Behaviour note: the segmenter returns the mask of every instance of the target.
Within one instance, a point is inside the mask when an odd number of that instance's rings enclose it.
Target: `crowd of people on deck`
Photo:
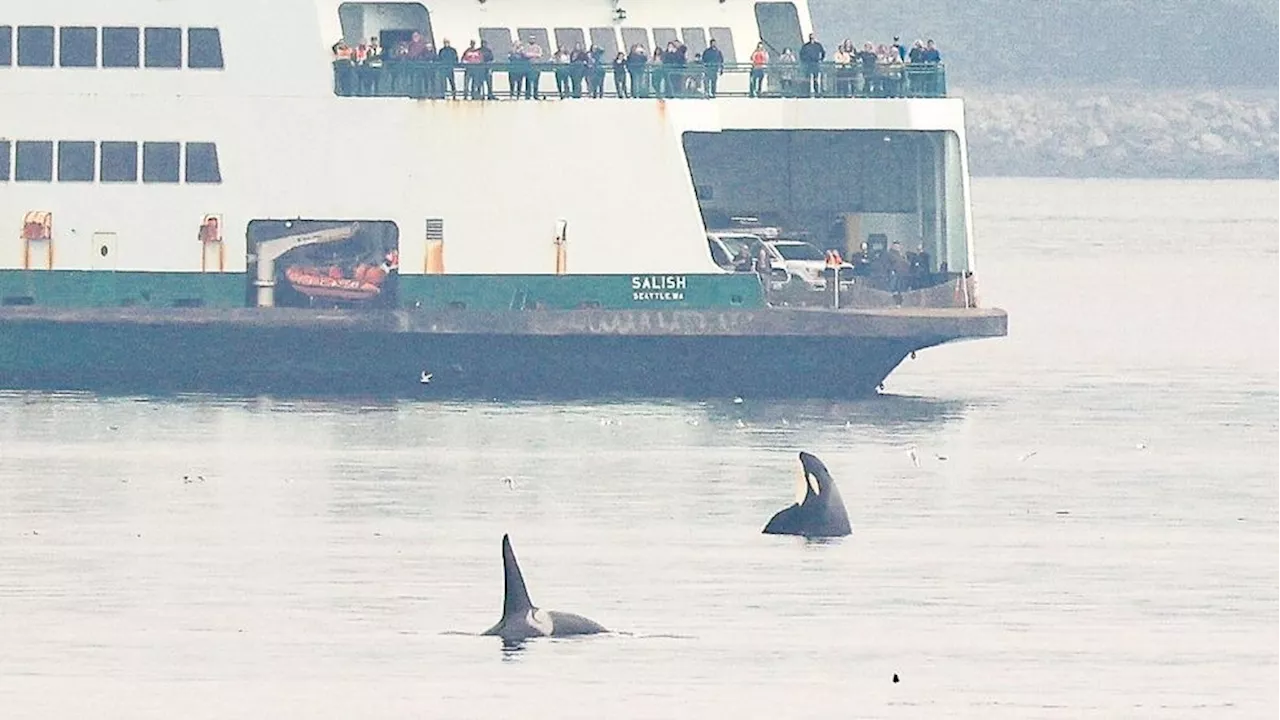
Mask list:
[[[727,67],[724,54],[713,38],[701,52],[690,53],[687,44],[674,40],[649,52],[644,44],[636,44],[608,59],[601,45],[576,43],[572,48],[559,47],[549,55],[535,39],[515,42],[504,59],[498,59],[487,41],[471,41],[461,53],[445,38],[438,49],[418,31],[407,40],[398,43],[386,54],[375,36],[352,47],[342,40],[332,46],[336,88],[339,95],[404,95],[458,99],[457,70],[461,70],[463,98],[495,100],[494,73],[506,73],[508,99],[605,97],[609,78],[613,79],[607,94],[619,98],[672,97],[717,97],[720,79]],[[899,97],[907,94],[932,95],[939,91],[936,70],[942,59],[934,40],[916,40],[909,49],[894,36],[892,44],[865,42],[860,50],[847,38],[829,55],[813,33],[794,53],[789,46],[774,54],[763,41],[758,43],[744,67],[750,73],[748,97]],[[542,88],[543,73],[552,74],[556,89]]]

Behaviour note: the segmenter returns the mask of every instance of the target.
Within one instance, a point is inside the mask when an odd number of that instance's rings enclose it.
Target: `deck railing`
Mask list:
[[[525,63],[494,63],[447,66],[441,63],[391,59],[379,64],[358,65],[346,60],[334,61],[334,90],[340,96],[494,100],[500,99],[655,98],[764,97],[880,98],[891,97],[928,98],[947,97],[945,67],[941,62],[878,67],[870,72],[860,64],[839,65],[828,62],[812,66],[775,63],[758,70],[747,64],[726,64],[719,72],[702,65],[671,66],[649,65],[617,74],[611,66],[595,68],[579,64]]]

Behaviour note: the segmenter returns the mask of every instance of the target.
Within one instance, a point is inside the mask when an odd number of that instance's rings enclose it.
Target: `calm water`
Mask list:
[[[0,395],[0,709],[4,718],[451,717],[597,718],[1066,717],[1275,717],[1277,703],[1277,183],[979,180],[974,191],[981,299],[1011,311],[1010,337],[925,351],[890,377],[883,399],[841,404],[678,403],[589,405],[337,404],[205,399],[161,400],[29,395]],[[626,635],[530,642],[520,652],[504,652],[495,638],[469,637],[496,622],[501,606],[500,536],[510,531],[535,603],[587,615]],[[770,514],[790,502],[799,448],[822,456],[838,481],[856,529],[852,537],[823,545],[758,534]]]

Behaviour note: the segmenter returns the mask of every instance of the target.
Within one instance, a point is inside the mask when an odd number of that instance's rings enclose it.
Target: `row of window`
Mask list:
[[[141,165],[141,181],[147,183],[178,183],[181,177],[186,183],[221,183],[221,178],[216,144],[208,142],[56,141],[0,140],[0,181],[52,182],[56,176],[58,182],[92,182],[129,183],[138,181]]]
[[[113,68],[182,68],[184,54],[183,29],[176,27],[84,27],[18,26],[0,26],[0,67],[15,65],[14,49],[16,44],[16,65],[23,67],[54,67],[56,58],[58,66],[82,68],[98,67]],[[196,69],[222,69],[224,65],[219,28],[186,28],[186,67]]]
[[[618,31],[611,27],[593,27],[584,32],[583,28],[553,28],[555,44],[550,44],[550,36],[545,28],[516,28],[515,36],[523,45],[536,42],[548,55],[560,46],[570,51],[577,45],[585,48],[595,44],[603,49],[606,58],[611,60],[619,51],[626,52],[638,44],[649,52],[656,48],[665,48],[670,41],[687,45],[689,58],[704,51],[711,40],[715,40],[727,63],[737,63],[732,31],[726,27],[652,28],[652,36],[649,28],[621,27],[621,44],[619,44]],[[503,27],[485,27],[479,29],[480,39],[487,41],[498,60],[504,60],[514,44],[511,29]]]

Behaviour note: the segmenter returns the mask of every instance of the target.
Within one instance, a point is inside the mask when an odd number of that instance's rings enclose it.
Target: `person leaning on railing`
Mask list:
[[[748,96],[753,98],[760,97],[762,92],[765,74],[765,69],[769,62],[769,56],[764,43],[760,41],[752,54],[750,60],[751,65]]]

